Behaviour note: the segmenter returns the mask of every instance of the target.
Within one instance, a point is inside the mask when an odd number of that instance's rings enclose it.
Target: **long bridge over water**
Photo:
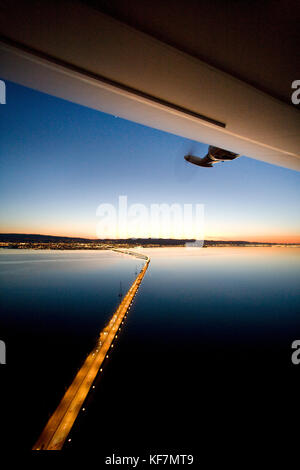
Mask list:
[[[113,342],[125,319],[129,308],[139,288],[150,262],[149,257],[129,250],[114,249],[114,251],[132,255],[145,260],[146,262],[108,323],[101,332],[96,344],[77,373],[73,381],[65,393],[61,401],[53,414],[52,414],[40,436],[31,450],[61,450],[68,436],[80,410],[99,371],[102,372],[101,366],[113,346]]]

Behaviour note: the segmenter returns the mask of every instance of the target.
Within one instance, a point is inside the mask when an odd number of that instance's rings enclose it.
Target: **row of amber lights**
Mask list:
[[[128,304],[126,308],[125,313],[122,318],[121,324],[123,325],[124,323],[123,319],[127,319],[127,313],[131,306],[132,306],[133,300],[140,286],[143,277],[148,267],[150,260],[148,259],[145,265],[142,270],[137,277],[115,312],[108,324],[102,331],[99,336],[98,345],[101,347],[103,343],[101,340],[103,333],[106,337],[108,335],[108,331],[115,330],[116,328],[114,325],[118,316],[118,313]],[[134,289],[135,291],[133,295],[132,300],[125,300],[128,298]],[[121,327],[120,325],[116,331],[121,331]],[[103,368],[100,368],[99,372],[101,373],[103,372]],[[82,411],[86,411],[86,407],[82,407]],[[72,440],[71,436],[68,440],[69,444]],[[110,349],[114,347],[113,342],[110,346]],[[118,334],[115,334],[114,338],[118,338]],[[110,355],[106,354],[106,359],[108,359]],[[95,385],[92,385],[92,389],[95,389]],[[96,353],[100,350],[96,349]]]
[[[33,450],[58,450],[62,448],[64,443],[67,438],[85,400],[104,360],[108,355],[107,353],[114,339],[117,327],[124,323],[122,320],[126,314],[132,299],[137,291],[148,266],[150,260],[148,258],[146,264],[134,282],[118,308],[109,324],[102,330],[98,343],[88,356],[76,375],[57,408],[48,421],[43,431],[35,445],[33,446]],[[105,356],[103,356],[103,347]]]
[[[129,304],[127,311],[129,311],[132,305],[133,301],[133,299]],[[103,372],[103,368],[100,368],[99,373]],[[125,319],[127,318],[127,314],[123,316],[123,319]],[[111,348],[115,347],[114,346],[114,343],[112,343],[110,347]],[[121,330],[121,326],[119,326],[118,331],[119,333]],[[84,407],[83,406],[82,411],[84,411],[87,409]],[[117,339],[118,337],[117,333],[114,337],[115,338]],[[92,385],[92,389],[95,389],[95,385]],[[106,356],[107,360],[109,357],[108,353]],[[101,341],[99,341],[99,346],[101,346]],[[68,442],[71,442],[71,438],[70,439],[69,437]],[[122,321],[121,323],[123,326],[124,322],[124,321]],[[97,348],[96,352],[100,351]],[[136,291],[136,293],[138,289],[137,287]],[[136,294],[135,292],[134,297]],[[119,309],[118,307],[117,312]]]

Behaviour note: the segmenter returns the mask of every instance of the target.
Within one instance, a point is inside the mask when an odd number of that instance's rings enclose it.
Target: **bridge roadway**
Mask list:
[[[84,363],[77,373],[73,381],[65,393],[57,408],[48,421],[44,429],[32,449],[33,450],[60,450],[63,446],[90,389],[98,373],[103,362],[108,355],[109,350],[113,347],[113,341],[122,324],[127,312],[147,270],[150,260],[148,257],[144,266],[138,275],[108,323],[101,332],[95,346],[86,359]],[[114,250],[121,252],[121,250]]]

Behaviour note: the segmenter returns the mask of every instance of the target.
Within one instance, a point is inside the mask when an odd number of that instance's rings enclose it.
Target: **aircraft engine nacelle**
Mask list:
[[[185,155],[185,160],[196,165],[204,167],[213,167],[213,163],[214,164],[221,161],[229,161],[234,159],[240,156],[240,155],[227,150],[212,146],[209,146],[208,152],[204,158],[191,155]]]

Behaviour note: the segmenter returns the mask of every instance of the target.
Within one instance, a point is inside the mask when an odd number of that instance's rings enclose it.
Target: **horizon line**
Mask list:
[[[93,241],[99,241],[110,240],[108,241],[116,240],[114,241],[123,240],[133,241],[136,240],[163,240],[186,241],[190,241],[197,240],[194,238],[178,238],[144,237],[139,237],[117,238],[92,238],[79,236],[59,235],[53,235],[38,233],[11,232],[0,232],[0,236],[3,235],[10,236],[14,235],[25,236],[32,236],[53,237],[60,238],[73,239]],[[300,242],[293,242],[279,241],[275,242],[269,241],[259,241],[257,240],[253,241],[237,239],[207,238],[203,241],[218,242],[235,242],[252,243],[283,244],[300,244]]]

